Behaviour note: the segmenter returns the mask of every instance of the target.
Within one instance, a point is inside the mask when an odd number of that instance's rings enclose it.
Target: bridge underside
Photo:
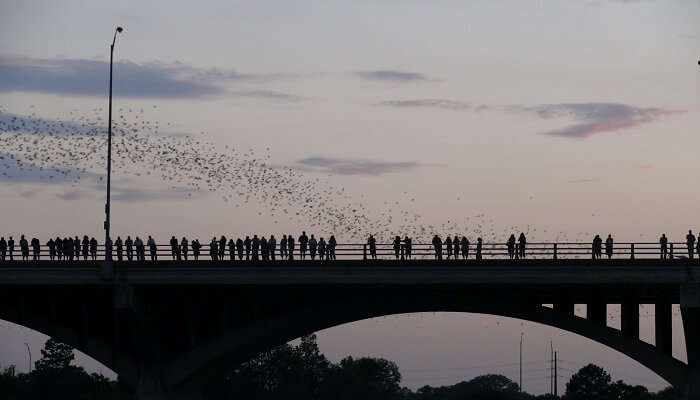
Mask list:
[[[46,285],[15,284],[3,286],[0,292],[0,318],[32,328],[72,345],[117,372],[124,381],[134,386],[140,399],[174,398],[187,395],[195,396],[211,379],[264,351],[309,333],[341,324],[379,316],[413,312],[450,311],[501,315],[546,324],[590,338],[633,358],[687,393],[689,399],[700,400],[700,348],[700,301],[697,283],[689,283],[687,274],[675,284],[665,277],[655,284],[644,282],[633,284],[607,283],[581,284],[549,282],[553,271],[529,270],[518,267],[522,283],[495,284],[474,279],[460,279],[452,268],[452,282],[427,282],[421,275],[408,280],[408,272],[390,267],[386,273],[395,275],[400,284],[392,284],[381,279],[367,279],[378,284],[356,282],[362,270],[328,269],[323,273],[340,276],[337,281],[280,283],[279,276],[323,275],[301,269],[279,269],[273,283],[258,282],[214,284],[175,283],[171,271],[158,271],[171,278],[170,284],[138,283],[124,274],[100,283]],[[671,304],[679,304],[682,308],[688,356],[688,365],[671,357]],[[639,304],[656,304],[656,346],[639,340]],[[606,304],[622,304],[622,331],[606,327]],[[587,318],[580,318],[573,315],[574,304],[587,304]],[[220,274],[220,270],[201,269],[197,274]],[[433,278],[445,272],[436,269],[431,271]],[[377,277],[377,269],[368,270],[368,274]],[[192,271],[183,271],[184,282]],[[554,304],[553,310],[541,304]]]

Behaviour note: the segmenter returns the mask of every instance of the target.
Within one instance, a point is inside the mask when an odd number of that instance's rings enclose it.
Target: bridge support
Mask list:
[[[592,323],[601,326],[607,326],[607,304],[603,303],[588,303],[587,306],[586,315],[586,319]]]
[[[630,302],[626,302],[621,305],[621,328],[622,334],[633,339],[639,340],[639,304]]]
[[[672,305],[669,303],[655,303],[655,346],[665,354],[672,355]]]
[[[688,400],[700,400],[700,283],[693,282],[681,285],[681,312],[686,343],[686,347],[688,364],[688,370],[684,392]]]

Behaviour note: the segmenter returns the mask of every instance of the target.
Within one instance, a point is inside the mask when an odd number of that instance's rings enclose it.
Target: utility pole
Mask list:
[[[107,192],[105,210],[106,218],[104,222],[105,235],[105,246],[110,238],[110,208],[111,186],[111,155],[112,151],[111,147],[112,139],[112,134],[111,130],[112,124],[112,99],[113,55],[117,34],[123,31],[122,27],[118,26],[115,30],[113,38],[113,41],[110,46],[110,58],[109,81],[109,100],[108,123],[108,142],[107,165]]]
[[[523,341],[523,337],[524,333],[522,332],[521,331],[520,344],[520,349],[519,376],[519,388],[521,393],[523,391],[522,382],[522,355]]]
[[[554,395],[555,397],[558,396],[558,384],[557,380],[558,376],[557,361],[557,353],[555,350],[554,355]]]
[[[553,395],[554,393],[554,356],[553,343],[551,339],[550,342],[550,394]]]

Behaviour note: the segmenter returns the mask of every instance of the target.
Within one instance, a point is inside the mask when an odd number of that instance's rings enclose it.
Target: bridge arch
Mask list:
[[[341,303],[320,303],[279,316],[261,320],[255,323],[222,334],[215,339],[200,345],[177,358],[169,367],[165,377],[165,383],[171,386],[186,385],[190,382],[195,382],[232,364],[244,362],[258,354],[307,334],[351,322],[389,315],[422,312],[459,312],[485,314],[514,318],[543,324],[583,336],[626,355],[648,368],[676,387],[683,387],[688,383],[687,365],[647,343],[624,336],[617,329],[595,324],[583,318],[556,311],[540,305],[525,306],[521,304],[476,304],[451,298],[440,298],[433,296],[412,296],[393,295],[385,296],[353,298]]]

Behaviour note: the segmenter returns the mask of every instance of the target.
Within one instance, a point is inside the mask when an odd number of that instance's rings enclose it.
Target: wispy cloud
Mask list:
[[[621,130],[654,122],[665,116],[683,111],[660,108],[644,108],[616,103],[575,103],[565,104],[546,104],[534,106],[513,106],[509,109],[519,112],[526,112],[533,113],[544,119],[559,117],[570,117],[579,123],[560,129],[542,132],[546,135],[580,139],[588,138],[596,134]]]
[[[117,61],[114,68],[114,92],[116,96],[139,98],[197,98],[227,95],[229,92],[225,85],[232,83],[261,82],[282,78],[284,74],[248,74],[230,70],[199,68],[178,62],[173,63],[153,62],[140,64],[128,61]],[[93,96],[106,96],[108,89],[108,62],[98,60],[52,58],[47,59],[0,55],[0,92],[35,92],[62,95]]]
[[[396,70],[376,70],[374,71],[358,71],[353,74],[365,79],[381,81],[396,82],[405,82],[426,81],[430,79],[426,76],[419,73],[398,71]]]
[[[390,162],[356,159],[329,158],[327,157],[310,157],[297,162],[294,168],[308,172],[327,173],[342,175],[361,175],[376,176],[388,173],[410,171],[424,165],[417,162]]]
[[[444,99],[413,99],[409,100],[391,100],[378,103],[378,105],[402,108],[435,108],[453,110],[469,110],[473,107],[468,103],[459,101]]]
[[[274,101],[283,102],[297,102],[303,100],[302,97],[281,92],[274,91],[268,90],[249,90],[247,91],[237,91],[231,92],[231,95],[235,97],[240,97],[255,98]]]

